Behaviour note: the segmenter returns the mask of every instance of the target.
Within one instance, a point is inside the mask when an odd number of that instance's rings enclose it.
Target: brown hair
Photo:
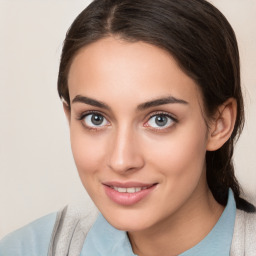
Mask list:
[[[203,0],[94,0],[75,20],[68,31],[65,39],[59,68],[58,87],[59,95],[70,105],[70,101],[67,81],[70,66],[74,57],[81,48],[100,39],[110,36],[116,36],[128,41],[143,41],[164,49],[176,59],[183,71],[196,81],[203,95],[205,112],[209,118],[216,112],[217,107],[224,103],[227,99],[233,97],[237,102],[237,117],[232,135],[228,141],[218,150],[206,153],[207,175],[207,182],[216,200],[224,206],[227,202],[229,187],[233,190],[238,208],[248,211],[255,211],[254,207],[240,197],[240,188],[235,176],[232,158],[234,143],[242,130],[244,122],[244,108],[240,82],[240,73],[239,54],[235,35],[233,29],[221,12],[208,2]]]

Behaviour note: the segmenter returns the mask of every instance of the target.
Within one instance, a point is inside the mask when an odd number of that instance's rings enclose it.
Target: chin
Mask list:
[[[108,221],[112,226],[119,230],[123,231],[132,232],[141,231],[146,229],[148,228],[141,223],[139,224],[141,225],[137,225],[137,223],[132,223],[124,221],[118,222],[120,221]]]
[[[123,211],[119,211],[115,213],[107,214],[103,212],[102,213],[106,220],[114,227],[119,230],[131,232],[140,231],[144,230],[148,228],[152,225],[154,221],[151,219],[146,217],[150,217],[145,215],[135,210],[127,209]]]

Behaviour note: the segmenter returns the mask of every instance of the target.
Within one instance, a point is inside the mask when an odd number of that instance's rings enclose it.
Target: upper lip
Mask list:
[[[102,184],[110,187],[114,187],[127,188],[136,187],[134,188],[139,187],[150,187],[156,184],[157,183],[144,183],[132,181],[128,182],[108,181],[110,182],[103,182]]]

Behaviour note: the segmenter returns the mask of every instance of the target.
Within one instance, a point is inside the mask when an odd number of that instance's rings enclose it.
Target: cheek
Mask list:
[[[148,153],[154,161],[154,164],[158,166],[157,169],[161,171],[165,175],[170,176],[174,179],[170,179],[173,183],[178,182],[189,182],[190,179],[198,180],[204,170],[205,164],[206,142],[206,136],[203,135],[206,134],[206,130],[203,125],[200,127],[190,125],[192,127],[186,126],[186,130],[181,128],[165,138],[158,140],[156,145]]]
[[[101,139],[96,136],[89,136],[85,133],[71,127],[71,146],[74,159],[80,176],[83,179],[84,176],[90,175],[94,173],[98,170],[99,170],[103,162],[104,154],[105,150],[104,149],[104,144],[103,144]]]
[[[201,188],[205,186],[207,182],[205,176],[205,163],[206,141],[202,135],[207,131],[199,130],[197,132],[192,129],[195,133],[176,132],[174,136],[170,136],[163,141],[158,141],[158,146],[156,145],[151,153],[151,163],[152,169],[157,171],[162,177],[161,182],[164,186],[162,186],[163,190],[161,191],[162,197],[155,199],[162,205],[167,205],[167,212],[177,209],[199,188]],[[167,201],[172,203],[166,204]],[[148,154],[150,154],[149,150]]]

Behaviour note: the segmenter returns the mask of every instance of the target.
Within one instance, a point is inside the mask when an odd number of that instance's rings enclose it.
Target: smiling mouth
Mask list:
[[[118,204],[118,205],[129,206],[135,205],[137,203],[147,197],[154,191],[157,186],[157,183],[151,184],[147,184],[129,183],[125,184],[115,183],[116,184],[110,183],[112,184],[103,184],[106,195],[114,202]]]

